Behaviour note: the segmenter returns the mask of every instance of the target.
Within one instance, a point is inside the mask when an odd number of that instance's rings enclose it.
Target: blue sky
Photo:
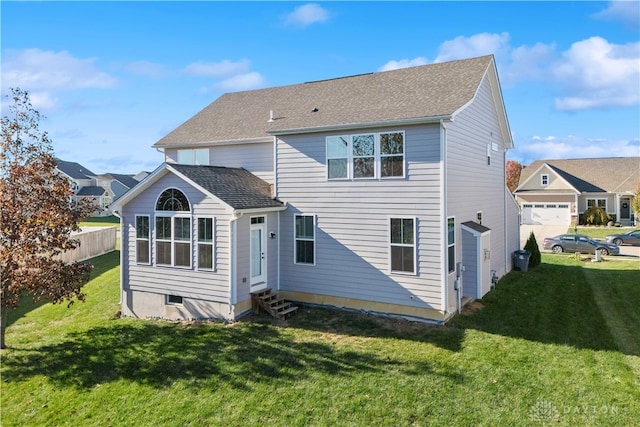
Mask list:
[[[40,126],[49,132],[57,155],[65,160],[79,162],[95,172],[135,173],[156,168],[164,158],[150,146],[225,92],[263,88],[490,54],[495,56],[515,145],[507,157],[527,164],[537,159],[627,156],[640,156],[640,3],[636,1],[608,2],[480,2],[43,2],[1,2],[2,95],[12,86],[28,90],[35,107],[47,117]]]

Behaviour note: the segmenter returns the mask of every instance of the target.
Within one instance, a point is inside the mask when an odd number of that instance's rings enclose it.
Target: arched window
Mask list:
[[[156,211],[190,211],[190,208],[188,200],[184,194],[184,193],[177,189],[173,188],[170,188],[162,192],[157,201],[156,206]]]
[[[192,227],[190,214],[181,212],[190,212],[190,207],[189,202],[184,193],[177,189],[173,188],[169,188],[161,193],[157,200],[156,207],[156,211],[161,212],[168,212],[165,214],[157,213],[155,217],[155,240],[156,246],[155,257],[156,265],[160,265],[184,267],[191,267],[192,256],[191,255],[191,241]]]

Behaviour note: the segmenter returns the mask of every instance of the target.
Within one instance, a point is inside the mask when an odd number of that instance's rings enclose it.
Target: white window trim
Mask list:
[[[388,271],[393,274],[415,276],[417,275],[417,254],[418,256],[417,247],[417,218],[410,216],[387,216],[387,225],[388,229],[387,232],[389,249],[388,258]],[[401,219],[399,220],[409,219],[413,221],[413,243],[412,245],[401,243],[391,243],[391,220],[393,219]],[[391,248],[394,247],[413,247],[413,271],[409,272],[405,271],[392,270],[392,252]]]
[[[317,215],[313,214],[308,214],[298,213],[293,215],[293,261],[295,265],[306,266],[316,266],[317,252]],[[296,235],[296,217],[312,217],[313,221],[313,263],[307,263],[297,262],[297,240],[310,241],[310,239],[299,239]]]
[[[456,221],[455,216],[450,216],[452,217],[447,217],[446,228],[447,232],[446,237],[447,241],[446,243],[447,247],[446,258],[445,256],[447,267],[448,275],[455,274],[456,272],[455,263],[456,265],[456,242],[457,238],[456,231]],[[454,227],[453,233],[454,233],[453,243],[451,245],[448,240],[449,232],[449,220],[453,219]],[[449,248],[454,247],[454,261],[452,270],[449,269]]]
[[[170,294],[166,294],[165,297],[165,305],[176,306],[183,306],[184,299],[182,296]],[[181,302],[174,302],[170,301],[170,297],[173,297],[171,296],[175,297],[180,298]]]
[[[176,149],[176,162],[180,164],[180,152],[189,157],[189,158],[186,162],[181,164],[194,165],[210,165],[210,150],[207,148],[201,148],[197,149]],[[206,163],[197,163],[197,153],[201,154],[206,152]]]
[[[216,227],[216,218],[213,216],[196,216],[194,221],[195,231],[193,238],[194,242],[195,250],[195,266],[196,270],[203,271],[216,271],[216,262],[215,249],[216,235],[215,231]],[[212,237],[211,242],[199,242],[199,219],[211,219]],[[210,245],[212,253],[212,268],[200,267],[199,264],[199,253],[201,244],[204,245]]]
[[[547,174],[541,174],[540,176],[540,180],[541,186],[548,186],[549,184],[549,175]]]
[[[589,207],[589,201],[593,200],[594,202],[594,206],[599,207],[598,204],[599,201],[604,201],[605,206],[601,209],[604,209],[608,214],[608,199],[606,198],[587,198],[586,201],[586,208],[588,211]]]
[[[350,134],[344,134],[330,135],[325,139],[325,157],[326,161],[325,168],[325,176],[328,181],[341,181],[382,180],[405,179],[407,174],[406,167],[406,152],[407,144],[405,130],[388,130],[390,131],[369,132]],[[382,166],[381,161],[383,157],[400,157],[400,155],[381,155],[380,140],[380,135],[385,134],[391,134],[394,133],[401,133],[403,136],[402,170],[402,176],[394,176],[382,177]],[[364,136],[367,135],[374,135],[374,175],[371,177],[363,177],[355,178],[353,164],[355,158],[362,158],[353,156],[353,138],[359,136]],[[343,159],[345,157],[328,157],[328,143],[327,138],[331,137],[343,137],[348,141],[347,154],[347,177],[329,178],[329,164],[328,160]]]
[[[183,269],[192,269],[194,264],[193,259],[194,258],[193,245],[194,235],[193,237],[194,222],[190,212],[157,211],[154,216],[154,220],[153,224],[154,230],[154,244],[156,248],[154,259],[154,266],[163,267],[167,267]],[[176,228],[175,224],[175,218],[188,218],[190,221],[190,236],[189,240],[176,240],[175,235]],[[175,259],[176,255],[175,246],[176,243],[189,243],[189,266],[176,265]],[[161,264],[157,262],[157,242],[167,242],[171,243],[171,264]],[[171,240],[157,238],[157,227],[156,219],[160,217],[170,218],[171,224]]]
[[[482,225],[483,217],[483,211],[477,211],[476,216],[477,222],[481,225]]]
[[[135,237],[135,261],[136,265],[151,265],[152,261],[151,256],[151,236],[152,228],[151,219],[150,215],[135,215],[134,229]],[[137,235],[137,228],[138,218],[143,218],[141,217],[146,217],[148,222],[148,229],[147,238],[139,238]],[[147,249],[148,253],[147,254],[148,262],[138,262],[138,241],[146,239],[147,245]]]

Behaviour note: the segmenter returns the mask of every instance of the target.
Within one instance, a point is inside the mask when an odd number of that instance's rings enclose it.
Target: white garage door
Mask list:
[[[539,204],[523,204],[523,209],[522,216],[523,224],[536,225],[570,225],[570,212],[568,204],[541,203]]]

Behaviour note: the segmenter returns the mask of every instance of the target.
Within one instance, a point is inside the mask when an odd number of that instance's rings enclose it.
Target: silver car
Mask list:
[[[614,234],[606,236],[605,239],[607,242],[612,243],[618,245],[627,245],[640,246],[640,230],[633,230],[626,233],[620,234]]]
[[[619,248],[617,245],[595,240],[586,235],[574,234],[563,234],[553,237],[544,239],[543,248],[546,250],[550,250],[554,253],[568,252],[573,253],[577,252],[594,254],[597,250],[603,255],[615,255],[619,254]]]

